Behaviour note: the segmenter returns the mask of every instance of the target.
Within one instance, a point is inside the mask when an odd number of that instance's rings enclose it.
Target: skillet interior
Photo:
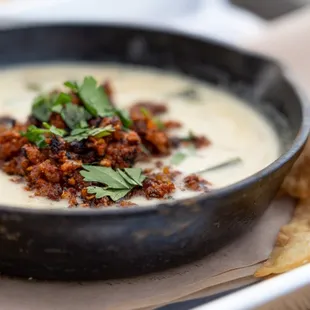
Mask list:
[[[105,26],[44,26],[0,31],[0,66],[6,66],[49,61],[100,61],[117,62],[159,67],[166,70],[182,72],[225,88],[247,100],[261,110],[273,110],[287,122],[286,131],[280,126],[276,126],[280,136],[285,137],[284,156],[276,162],[251,178],[207,196],[147,209],[106,212],[70,212],[34,211],[0,207],[0,248],[6,251],[0,251],[0,271],[11,274],[49,279],[95,279],[134,275],[174,266],[197,258],[216,250],[250,228],[265,210],[297,156],[307,136],[307,129],[303,121],[302,104],[300,98],[291,84],[286,80],[281,69],[272,61],[211,42],[182,35],[123,27]]]

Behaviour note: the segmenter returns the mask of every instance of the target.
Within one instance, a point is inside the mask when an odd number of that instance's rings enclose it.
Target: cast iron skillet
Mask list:
[[[268,59],[240,50],[203,39],[181,34],[122,26],[96,25],[56,25],[50,26],[30,27],[0,31],[0,66],[7,66],[46,61],[104,61],[152,66],[184,73],[223,87],[246,99],[257,108],[264,111],[272,109],[287,122],[286,132],[277,125],[279,136],[287,136],[283,154],[277,161],[254,175],[231,186],[195,198],[143,208],[118,210],[33,210],[0,206],[0,271],[5,274],[46,279],[103,279],[136,275],[163,269],[189,262],[215,251],[249,229],[264,212],[304,145],[308,132],[303,110],[303,99],[278,65]],[[257,152],[261,148],[257,141]]]

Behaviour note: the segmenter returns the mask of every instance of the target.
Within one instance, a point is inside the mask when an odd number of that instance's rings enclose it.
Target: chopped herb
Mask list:
[[[86,120],[81,120],[79,124],[78,123],[79,128],[87,128],[88,126],[88,122],[87,124]]]
[[[102,183],[111,188],[122,189],[130,188],[130,186],[123,178],[119,173],[111,168],[95,166],[83,165],[84,170],[80,172],[83,177],[84,177],[84,181],[91,182],[97,182]]]
[[[115,112],[116,114],[120,119],[122,123],[125,128],[129,128],[131,127],[133,123],[129,116],[129,113],[125,110],[116,109]]]
[[[219,169],[224,168],[228,166],[234,165],[242,162],[242,159],[239,157],[234,157],[236,158],[232,158],[226,161],[211,167],[209,167],[200,171],[196,172],[196,174],[203,174],[203,173]]]
[[[26,132],[21,132],[22,136],[26,137],[29,141],[35,144],[40,148],[43,148],[47,146],[45,134],[49,133],[57,135],[63,137],[66,133],[64,130],[56,128],[55,126],[51,126],[46,123],[43,124],[45,128],[39,128],[34,125],[31,125],[28,127]]]
[[[95,194],[97,199],[99,199],[103,197],[109,196],[113,201],[117,201],[122,198],[126,196],[131,190],[132,189],[121,189],[105,188],[93,186],[91,186],[87,188],[89,194]]]
[[[64,104],[70,102],[71,100],[71,96],[65,93],[63,93],[57,94],[54,93],[46,95],[41,95],[35,98],[33,103],[32,106],[32,115],[37,119],[43,122],[47,122],[51,116],[52,112],[60,113]]]
[[[97,86],[97,81],[92,77],[85,77],[83,83],[79,86],[76,82],[72,81],[68,81],[63,84],[78,94],[83,102],[85,108],[91,116],[99,117],[112,116],[117,115],[120,119],[122,123],[125,128],[129,128],[132,126],[132,122],[127,111],[114,108],[111,103],[103,87],[101,86]]]
[[[62,129],[58,128],[53,125],[49,125],[48,123],[44,122],[43,121],[43,126],[47,129],[48,129],[47,133],[49,132],[58,136],[64,137],[66,135],[66,131]]]
[[[151,114],[149,110],[144,107],[142,107],[141,106],[140,111],[143,115],[143,116],[147,118],[151,118]]]
[[[55,100],[51,109],[53,112],[60,113],[63,107],[66,103],[70,103],[72,101],[72,97],[68,94],[61,92],[55,99]]]
[[[97,199],[102,197],[109,196],[113,201],[117,201],[127,195],[134,187],[138,186],[142,186],[142,182],[145,180],[145,176],[142,173],[142,169],[138,168],[127,168],[123,170],[118,169],[114,171],[112,168],[93,166],[87,165],[83,165],[84,170],[79,173],[84,177],[84,181],[91,182],[95,182],[102,183],[104,187],[95,186],[91,186],[87,188],[89,194],[95,194]]]
[[[61,112],[61,116],[67,125],[70,129],[74,129],[81,126],[81,123],[85,128],[86,121],[90,119],[91,115],[82,107],[77,105],[70,102],[65,105]]]
[[[92,77],[85,77],[83,82],[81,86],[79,87],[78,92],[80,97],[83,102],[85,107],[89,113],[93,116],[97,117],[98,116],[103,117],[113,115],[112,110],[112,106],[107,95],[104,90],[102,86],[97,86],[97,81]]]
[[[193,131],[189,130],[188,135],[180,139],[183,141],[192,142],[195,138],[195,133],[194,135]]]
[[[26,132],[22,132],[21,135],[25,137],[31,142],[35,144],[40,148],[43,148],[47,146],[47,142],[46,144],[44,133],[46,133],[46,130],[44,129],[37,128],[36,126],[32,125],[30,125],[27,129],[27,131]]]
[[[61,105],[54,105],[56,106],[52,106],[51,111],[56,113],[60,114],[63,108],[63,106]]]
[[[70,143],[70,142],[77,141],[81,141],[91,136],[93,137],[100,138],[110,135],[111,133],[115,131],[113,127],[110,125],[107,126],[102,128],[92,128],[94,129],[88,128],[77,128],[72,131],[70,135],[71,136],[66,137],[65,140]]]
[[[165,129],[165,125],[164,124],[160,119],[156,118],[153,119],[153,120],[155,123],[158,129],[163,130]]]
[[[187,156],[187,155],[181,152],[176,152],[178,153],[175,153],[172,157],[170,161],[172,165],[178,165],[182,163],[185,159]]]
[[[155,123],[158,128],[158,129],[163,130],[165,127],[164,123],[159,119],[154,117],[153,119],[152,119],[154,123]],[[151,119],[152,117],[152,116],[149,110],[143,107],[142,108],[141,106],[140,111],[144,116],[145,117]]]
[[[43,122],[44,122],[48,121],[51,115],[51,106],[52,106],[50,98],[42,95],[40,95],[35,98],[32,105],[32,115],[37,119]]]
[[[64,81],[64,86],[68,87],[69,88],[74,92],[78,92],[79,87],[76,81],[66,81],[65,83]]]
[[[71,129],[88,127],[87,121],[94,116],[96,117],[115,116],[117,115],[120,119],[125,129],[132,127],[132,122],[127,111],[114,108],[108,98],[103,87],[97,85],[96,80],[92,77],[85,77],[83,82],[80,86],[74,81],[68,81],[63,84],[79,95],[84,105],[84,107],[71,103],[72,99],[71,95],[63,92],[56,94],[42,95],[37,97],[34,101],[32,108],[32,115],[39,120],[43,122],[47,122],[53,112],[60,114],[67,126]]]
[[[146,177],[142,174],[142,169],[138,168],[126,168],[124,169],[126,173],[134,182],[134,184],[142,186],[142,182],[144,181]],[[121,171],[119,168],[118,171]]]

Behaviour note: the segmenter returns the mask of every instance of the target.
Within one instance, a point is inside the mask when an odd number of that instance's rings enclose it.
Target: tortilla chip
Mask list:
[[[282,186],[282,190],[291,196],[297,198],[303,199],[310,198],[310,138],[309,138],[303,151],[301,155],[296,162],[288,176],[286,177]]]
[[[310,199],[307,199],[300,202],[295,209],[294,215],[290,223],[282,227],[278,235],[276,245],[269,258],[255,273],[255,277],[264,277],[273,274],[283,273],[310,262]]]

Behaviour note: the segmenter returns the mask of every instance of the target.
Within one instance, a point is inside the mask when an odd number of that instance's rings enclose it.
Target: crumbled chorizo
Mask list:
[[[167,107],[165,104],[161,104],[145,101],[147,102],[139,102],[133,105],[130,110],[130,113],[134,113],[141,112],[141,109],[145,109],[151,113],[153,115],[159,115],[167,112]]]
[[[181,123],[177,121],[169,120],[170,121],[165,121],[163,124],[165,129],[176,129],[182,127]]]
[[[70,207],[80,206],[85,207],[107,207],[115,203],[108,197],[97,199],[95,195],[88,193],[88,186],[99,184],[85,181],[80,172],[84,164],[95,164],[103,167],[120,168],[120,169],[133,167],[138,161],[169,155],[171,150],[187,143],[193,143],[197,148],[211,144],[208,138],[191,135],[190,139],[173,138],[168,135],[169,130],[181,127],[179,122],[171,120],[162,122],[155,117],[167,111],[167,105],[150,102],[138,102],[129,109],[130,121],[126,128],[116,112],[113,116],[93,117],[86,122],[90,128],[103,128],[107,126],[112,126],[114,131],[103,137],[93,137],[89,136],[71,142],[57,134],[44,134],[45,145],[41,148],[30,142],[24,135],[29,125],[34,125],[40,128],[46,128],[42,122],[33,116],[29,117],[25,123],[19,123],[9,117],[0,117],[0,167],[6,174],[21,176],[26,183],[26,189],[31,190],[38,196],[42,196],[54,200],[67,199]],[[176,190],[175,179],[180,173],[163,164],[162,160],[157,160],[153,168],[144,169],[145,179],[141,187],[137,186],[117,204],[121,207],[128,207],[136,205],[127,199],[140,194],[148,198],[166,199]],[[193,175],[184,179],[185,187],[191,190],[207,190],[209,183],[200,177]],[[59,113],[53,112],[50,116],[48,123],[69,133],[70,129]],[[113,98],[113,90],[109,81],[101,85],[111,102]],[[76,105],[84,105],[78,94],[70,91],[71,102]],[[50,93],[58,95],[59,91],[55,91]],[[112,109],[117,108],[112,101]]]
[[[184,183],[186,188],[193,191],[207,191],[208,189],[208,185],[212,185],[210,183],[198,175],[193,174],[184,178]]]

